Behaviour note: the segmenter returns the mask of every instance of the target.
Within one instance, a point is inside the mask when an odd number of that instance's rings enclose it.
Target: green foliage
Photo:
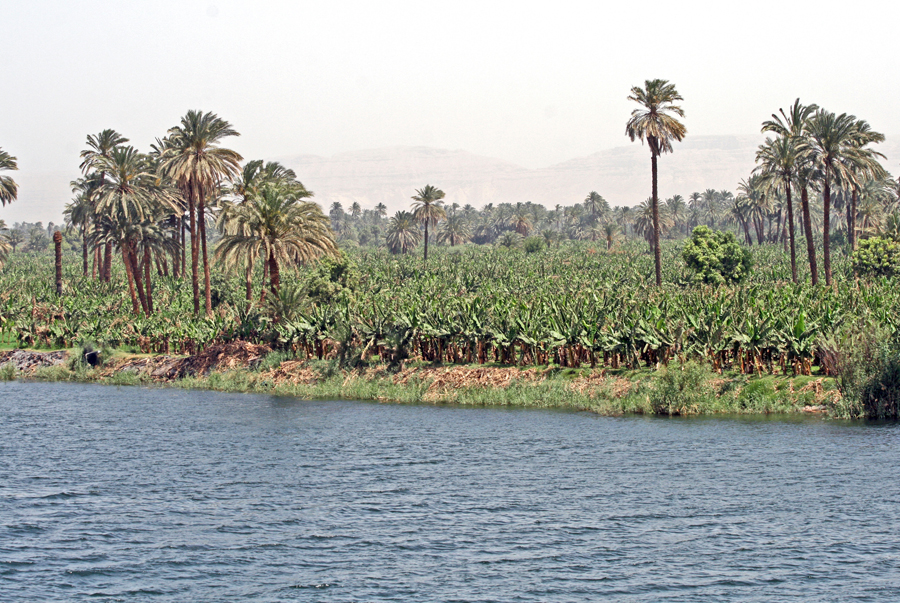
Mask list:
[[[854,272],[861,276],[881,276],[894,277],[900,275],[900,242],[885,238],[874,237],[860,241],[857,250],[853,252],[851,261]]]
[[[673,365],[666,368],[654,382],[649,395],[650,406],[654,414],[676,415],[697,413],[701,407],[709,405],[711,399],[715,398],[715,393],[709,383],[712,374],[708,366],[698,363],[690,362],[680,366]]]
[[[685,245],[682,256],[687,265],[694,273],[696,279],[708,284],[738,283],[744,281],[750,273],[752,265],[752,257],[750,251],[742,247],[737,241],[733,233],[729,231],[714,231],[704,225],[694,228],[691,238]]]
[[[843,341],[837,360],[838,383],[843,397],[838,413],[848,418],[900,419],[900,333],[891,334],[884,328],[867,325],[852,330]]]
[[[323,257],[314,267],[306,282],[306,292],[310,300],[316,303],[327,303],[341,296],[349,296],[358,288],[360,280],[359,268],[354,260],[346,252],[340,252],[337,257]]]
[[[545,246],[545,241],[543,237],[537,236],[532,236],[525,239],[523,244],[523,248],[526,253],[533,253],[541,251]]]

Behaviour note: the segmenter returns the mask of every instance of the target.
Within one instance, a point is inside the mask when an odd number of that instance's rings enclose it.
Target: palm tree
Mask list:
[[[674,227],[677,228],[684,224],[686,220],[687,206],[682,196],[677,194],[672,197],[668,198],[665,203],[668,212],[673,221]]]
[[[783,190],[786,199],[787,217],[791,260],[792,280],[795,284],[798,280],[796,262],[795,233],[791,184],[796,172],[796,166],[799,160],[796,145],[796,140],[790,136],[780,136],[773,140],[768,137],[765,143],[759,146],[756,156],[756,162],[760,165],[753,171],[761,175],[765,183],[771,186],[776,190]]]
[[[86,140],[87,148],[81,151],[80,156],[82,160],[80,168],[85,175],[96,170],[97,163],[102,159],[108,158],[113,149],[120,145],[127,143],[129,139],[112,129],[106,129],[95,135],[88,135]],[[106,243],[100,273],[100,279],[108,282],[111,275],[112,243]],[[98,180],[96,187],[102,186],[105,180],[105,174],[103,170],[99,170]],[[98,246],[94,251],[95,257],[95,263],[100,264],[100,250]],[[95,199],[91,198],[91,204],[95,203]]]
[[[376,214],[381,218],[385,217],[387,213],[387,209],[386,205],[380,202],[375,206],[375,208]]]
[[[242,158],[237,152],[219,146],[223,138],[240,135],[230,124],[213,113],[191,110],[181,119],[181,123],[168,131],[168,143],[160,159],[160,171],[174,181],[188,202],[191,238],[192,283],[194,298],[194,313],[199,314],[199,282],[198,269],[199,257],[198,240],[202,246],[205,302],[207,315],[212,313],[209,268],[207,256],[205,216],[205,202],[208,195],[213,193],[222,181],[232,179],[239,171]]]
[[[614,222],[606,222],[603,226],[604,239],[605,239],[608,251],[610,250],[614,243],[616,239],[619,229],[618,225]]]
[[[806,123],[804,131],[807,137],[801,145],[801,149],[819,169],[823,190],[823,261],[826,284],[830,286],[832,281],[830,246],[830,210],[832,185],[841,183],[858,184],[855,172],[874,170],[875,156],[880,154],[864,148],[867,143],[883,140],[884,136],[860,126],[866,122],[860,122],[853,116],[845,113],[840,115],[819,109]]]
[[[448,243],[452,246],[466,242],[471,238],[471,231],[467,222],[463,214],[455,212],[448,216],[441,226],[441,230],[438,236],[438,241]]]
[[[645,80],[645,88],[633,87],[628,99],[639,103],[642,108],[634,110],[626,126],[626,133],[633,143],[636,139],[646,140],[651,152],[653,232],[656,280],[657,286],[662,284],[659,213],[658,190],[657,157],[662,153],[673,152],[672,141],[681,141],[687,133],[685,126],[669,113],[684,118],[684,113],[680,106],[671,104],[684,99],[666,79]]]
[[[427,261],[429,225],[435,226],[438,221],[446,217],[446,211],[441,207],[445,193],[441,190],[436,188],[431,185],[427,185],[421,189],[416,189],[416,194],[412,198],[414,202],[411,206],[414,208],[413,215],[417,221],[424,224],[424,261]]]
[[[595,191],[591,191],[587,196],[584,201],[585,208],[588,210],[593,220],[596,221],[601,216],[605,215],[609,210],[609,204],[604,198]]]
[[[526,237],[533,227],[533,216],[522,203],[517,203],[516,208],[513,210],[508,223],[517,233]]]
[[[16,200],[17,196],[18,187],[15,181],[10,176],[0,176],[0,205],[4,206]],[[0,149],[0,170],[18,170],[16,157],[11,156],[10,154]]]
[[[762,132],[773,132],[780,137],[790,139],[795,152],[794,167],[794,178],[798,181],[801,191],[801,210],[806,241],[808,259],[810,267],[812,284],[818,284],[818,273],[814,242],[812,233],[811,218],[808,197],[808,187],[814,174],[814,170],[806,155],[800,152],[799,147],[803,141],[804,133],[804,125],[809,118],[818,108],[816,104],[802,105],[797,98],[787,112],[783,108],[779,110],[779,114],[772,114],[772,120],[765,121],[762,126]]]
[[[93,210],[90,195],[82,192],[78,186],[73,185],[73,190],[76,194],[75,198],[65,206],[64,215],[67,225],[74,228],[78,228],[82,237],[83,277],[88,277],[88,244],[87,239],[88,231],[93,219]],[[71,183],[75,185],[78,181]]]
[[[248,266],[247,273],[249,294],[250,267],[256,257],[262,256],[267,265],[271,292],[276,296],[280,287],[280,277],[281,267],[286,264],[304,264],[324,255],[334,255],[338,251],[328,219],[317,204],[307,201],[291,187],[270,183],[244,203],[226,208],[223,222],[225,233],[216,250],[216,256],[229,265],[244,263]]]
[[[416,219],[413,213],[405,211],[398,211],[389,221],[385,242],[392,253],[405,253],[415,248],[418,244],[421,237],[421,233]]]

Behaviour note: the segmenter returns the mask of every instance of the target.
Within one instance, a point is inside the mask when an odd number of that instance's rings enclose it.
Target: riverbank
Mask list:
[[[20,350],[0,353],[0,379],[89,382],[98,384],[159,386],[292,396],[307,399],[350,399],[400,403],[420,403],[576,409],[607,415],[636,414],[675,415],[729,413],[819,413],[832,416],[844,416],[842,398],[833,378],[802,376],[718,374],[703,366],[692,363],[654,370],[565,369],[557,367],[527,367],[414,364],[395,372],[382,365],[351,369],[340,369],[334,361],[295,360],[264,347],[243,342],[212,347],[195,356],[141,355],[116,352],[108,355],[98,367],[84,362],[81,350],[46,352]]]

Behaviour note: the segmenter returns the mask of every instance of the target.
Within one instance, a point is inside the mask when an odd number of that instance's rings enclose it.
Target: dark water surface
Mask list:
[[[304,401],[263,396],[58,384],[0,383],[0,601],[627,601],[900,601],[900,429],[894,425],[847,424],[818,420],[605,418],[582,413]]]

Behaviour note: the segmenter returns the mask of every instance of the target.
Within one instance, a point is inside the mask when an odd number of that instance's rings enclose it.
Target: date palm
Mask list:
[[[445,193],[441,190],[431,185],[427,185],[421,189],[416,189],[416,195],[412,196],[413,202],[413,215],[418,222],[424,224],[424,261],[427,261],[428,251],[429,225],[436,226],[437,222],[446,217],[446,212],[442,206]]]
[[[97,170],[96,166],[100,160],[108,158],[113,149],[128,142],[128,139],[113,129],[106,129],[95,135],[88,135],[86,140],[87,148],[81,151],[80,156],[82,160],[80,168],[85,175],[94,171],[98,172],[98,187],[105,182],[105,174],[103,170]],[[100,258],[100,247],[95,248],[95,264],[100,264],[100,279],[108,282],[111,276],[112,243],[106,243],[101,265]],[[96,202],[91,196],[91,204]]]
[[[17,199],[18,185],[10,176],[0,176],[0,205],[4,206],[16,200]],[[17,170],[17,159],[1,149],[0,150],[0,171],[11,170]]]
[[[826,284],[830,286],[832,282],[830,243],[831,216],[830,211],[832,185],[859,185],[857,173],[873,171],[879,154],[865,147],[868,143],[883,140],[883,135],[872,131],[867,124],[846,113],[839,115],[819,109],[806,123],[804,129],[806,137],[801,144],[801,150],[818,168],[823,189],[823,262]]]
[[[584,201],[585,208],[588,210],[593,220],[595,221],[600,217],[606,215],[609,211],[609,204],[604,198],[595,191],[591,191],[586,197]]]
[[[798,279],[796,263],[795,233],[791,183],[795,177],[797,164],[799,160],[795,137],[782,135],[774,139],[767,138],[765,143],[759,146],[756,156],[756,161],[759,165],[754,171],[760,175],[764,183],[785,193],[791,263],[792,281],[796,283]]]
[[[772,114],[772,119],[765,121],[762,125],[762,132],[772,132],[782,138],[790,139],[796,154],[793,173],[801,192],[801,210],[812,284],[817,284],[818,280],[817,261],[813,236],[811,215],[808,198],[808,190],[815,174],[814,166],[810,163],[806,154],[800,152],[799,147],[803,141],[804,135],[804,125],[807,121],[818,109],[817,104],[803,105],[797,98],[794,103],[786,112],[782,107],[777,114]]]
[[[307,201],[289,186],[270,183],[264,186],[260,192],[243,203],[225,208],[220,219],[224,229],[224,234],[216,249],[216,256],[228,265],[247,264],[248,292],[249,297],[249,285],[250,267],[256,257],[262,257],[268,268],[269,285],[272,293],[277,296],[280,286],[280,274],[283,266],[308,263],[324,255],[332,255],[338,253],[328,218],[317,204]]]
[[[652,233],[655,261],[656,283],[659,287],[662,283],[660,240],[657,158],[660,154],[673,152],[672,141],[682,141],[687,132],[686,127],[673,116],[684,117],[684,111],[673,102],[684,100],[672,84],[663,79],[645,80],[645,87],[633,87],[628,99],[640,104],[641,108],[635,109],[626,125],[626,133],[632,142],[639,138],[642,142],[646,141],[651,152],[653,235]]]
[[[460,244],[467,242],[471,237],[471,231],[467,222],[463,214],[454,212],[442,223],[440,232],[438,236],[438,241],[444,243],[449,243],[451,247]]]
[[[223,181],[232,179],[240,170],[241,156],[236,151],[219,146],[224,138],[240,135],[229,123],[213,113],[190,110],[181,120],[180,124],[168,130],[168,143],[161,153],[159,168],[162,173],[174,181],[188,202],[191,240],[191,273],[194,298],[194,312],[199,313],[199,247],[202,245],[205,305],[207,315],[212,313],[209,270],[207,255],[205,218],[206,200],[219,186]]]
[[[421,232],[417,221],[411,212],[403,211],[398,211],[389,221],[385,242],[392,253],[405,253],[415,248],[421,238]]]

